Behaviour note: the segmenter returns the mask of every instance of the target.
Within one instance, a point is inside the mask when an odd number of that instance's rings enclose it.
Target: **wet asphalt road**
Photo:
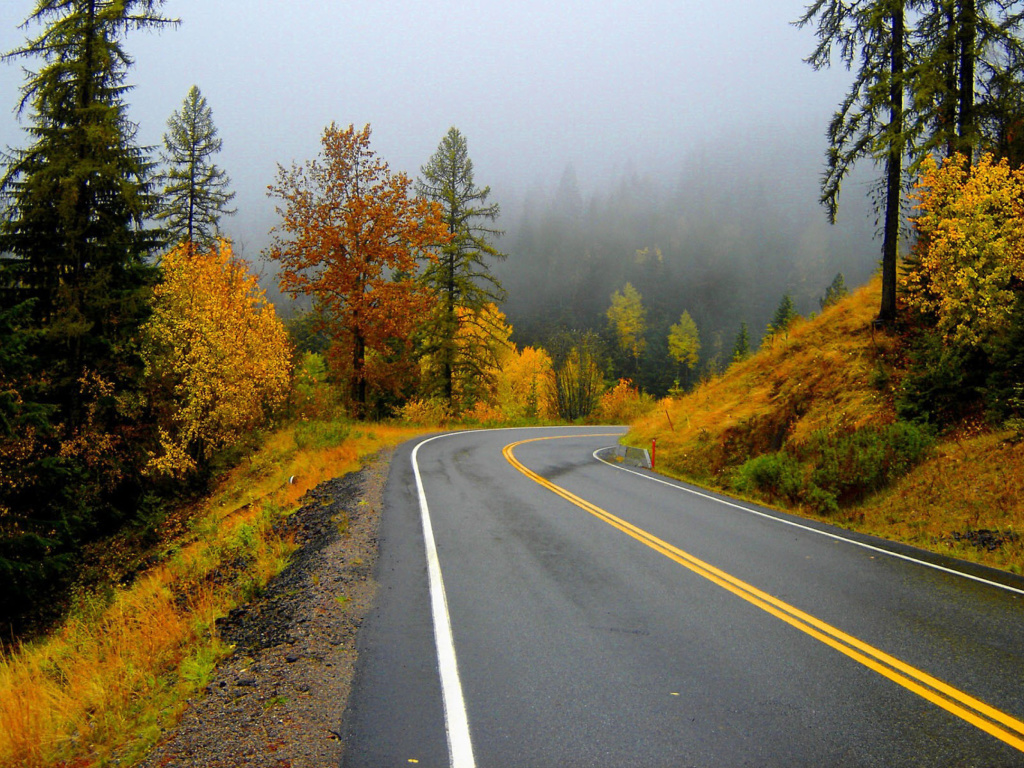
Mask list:
[[[765,510],[762,516],[664,481],[599,462],[591,454],[617,440],[608,427],[474,432],[440,437],[422,445],[416,455],[444,583],[473,760],[454,763],[498,768],[716,766],[1024,766],[1024,734],[1015,731],[1024,716],[1024,593],[973,580],[843,540],[844,532]],[[356,684],[345,718],[346,768],[453,765],[449,742],[452,705],[443,703],[429,591],[421,513],[411,455],[417,441],[398,449],[392,463],[381,533],[378,605],[361,632]],[[615,517],[617,527],[521,473],[503,456],[502,447],[521,440],[567,435],[516,446],[513,457],[541,477]],[[964,719],[964,712],[1014,741],[1010,744]],[[880,671],[925,691],[909,690]],[[1021,591],[1024,582],[996,576]],[[944,568],[956,564],[922,554]],[[895,546],[896,553],[916,557],[915,551]]]

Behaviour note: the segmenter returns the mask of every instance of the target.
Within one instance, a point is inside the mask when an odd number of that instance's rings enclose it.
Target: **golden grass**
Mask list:
[[[812,321],[798,320],[789,333],[764,344],[761,350],[747,360],[733,364],[724,375],[706,382],[680,399],[666,398],[645,417],[635,422],[627,439],[633,445],[647,447],[657,437],[658,468],[712,483],[728,463],[728,445],[739,440],[751,442],[754,452],[777,449],[782,439],[800,442],[821,428],[854,428],[876,423],[889,423],[895,418],[890,397],[871,382],[877,368],[893,352],[894,340],[872,330],[871,321],[877,310],[880,283],[877,279],[841,303],[833,306]]]
[[[847,430],[895,421],[892,380],[898,375],[896,340],[871,328],[881,295],[878,278],[811,321],[799,321],[786,338],[777,338],[748,360],[732,365],[723,376],[707,382],[680,399],[663,399],[654,410],[634,423],[625,441],[644,448],[657,438],[657,469],[670,475],[718,488],[725,487],[729,468],[746,457],[779,449],[784,442],[797,447],[818,429]],[[990,551],[954,540],[954,533],[983,529],[1024,533],[1024,446],[1007,443],[1005,435],[976,430],[939,441],[930,458],[893,486],[832,517],[822,517],[800,507],[790,511],[1017,573],[1024,573],[1024,543],[1020,539]]]
[[[140,756],[181,713],[185,700],[205,685],[217,661],[229,651],[212,633],[215,619],[252,595],[285,566],[293,546],[289,538],[278,533],[274,523],[295,509],[302,494],[322,481],[357,469],[362,458],[424,432],[421,428],[379,425],[354,429],[338,444],[298,449],[294,424],[271,434],[261,450],[230,472],[215,492],[192,512],[191,532],[169,543],[164,561],[126,588],[117,589],[109,599],[86,599],[51,636],[0,652],[0,766],[26,768],[105,765],[116,759],[127,765]],[[241,557],[250,564],[243,570],[223,577]]]

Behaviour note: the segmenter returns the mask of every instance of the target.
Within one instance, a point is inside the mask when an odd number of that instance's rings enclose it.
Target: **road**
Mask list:
[[[960,565],[948,560],[730,500],[641,471],[600,462],[594,452],[616,443],[620,430],[603,427],[465,432],[403,445],[393,458],[382,519],[378,605],[361,632],[356,684],[345,716],[346,768],[419,765],[498,768],[716,766],[1024,766],[1024,580]]]

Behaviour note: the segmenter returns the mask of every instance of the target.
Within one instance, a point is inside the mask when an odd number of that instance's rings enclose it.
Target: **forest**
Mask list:
[[[484,424],[629,419],[661,397],[680,395],[785,333],[796,317],[823,311],[879,269],[883,280],[877,329],[905,337],[910,365],[900,398],[901,416],[939,426],[972,411],[997,419],[1020,418],[1023,395],[1024,249],[1021,236],[1024,117],[1020,4],[966,0],[844,2],[816,0],[797,23],[814,29],[818,42],[806,61],[816,69],[843,65],[854,77],[828,126],[824,173],[819,159],[765,136],[766,170],[733,185],[723,184],[714,164],[692,163],[672,186],[627,170],[605,190],[583,193],[570,164],[553,190],[532,190],[516,201],[497,201],[488,185],[476,181],[467,136],[453,126],[413,175],[392,168],[374,149],[371,125],[325,125],[316,157],[281,164],[266,189],[278,212],[263,257],[275,272],[277,307],[220,227],[234,212],[230,174],[216,164],[221,145],[212,108],[196,85],[169,119],[161,147],[141,147],[128,113],[132,61],[126,42],[144,29],[172,34],[179,21],[163,14],[161,0],[41,0],[26,25],[36,35],[2,58],[26,71],[18,109],[26,121],[25,145],[5,153],[0,188],[0,514],[0,624],[15,631],[49,619],[63,592],[82,574],[84,548],[126,528],[150,537],[172,505],[199,493],[267,427],[291,418]],[[793,198],[810,194],[823,204],[819,226],[782,227]],[[863,223],[836,229],[841,189],[853,189],[842,202]]]

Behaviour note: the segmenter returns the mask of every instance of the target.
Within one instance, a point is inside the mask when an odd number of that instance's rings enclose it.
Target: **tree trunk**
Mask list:
[[[975,97],[975,73],[977,22],[976,0],[960,0],[960,9],[958,30],[959,67],[958,110],[958,151],[965,155],[967,166],[971,165],[974,145],[977,138],[976,134],[974,101]]]
[[[889,145],[886,163],[886,195],[882,263],[882,292],[881,305],[878,321],[889,326],[896,320],[896,285],[900,227],[900,205],[903,159],[903,91],[904,57],[904,14],[902,2],[897,2],[893,8],[891,23],[892,27],[891,60]]]

